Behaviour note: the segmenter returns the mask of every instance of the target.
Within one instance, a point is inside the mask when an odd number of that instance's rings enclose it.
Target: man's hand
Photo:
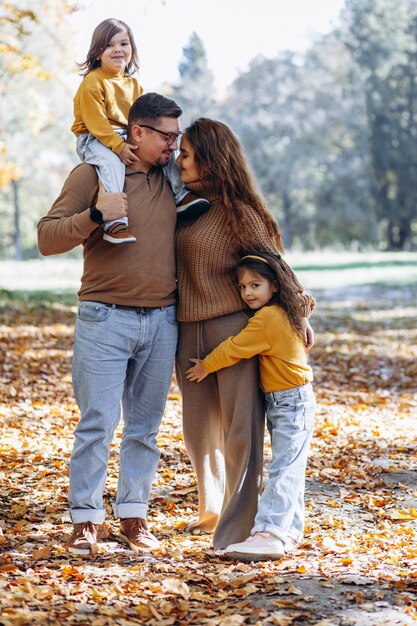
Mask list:
[[[127,194],[123,192],[107,193],[101,182],[99,180],[99,190],[96,203],[96,207],[102,212],[104,221],[111,221],[127,215],[128,207]]]
[[[305,337],[305,348],[307,351],[311,349],[314,345],[315,341],[314,335],[314,331],[310,324],[308,319],[307,318],[303,318],[302,323],[304,331]]]
[[[121,151],[118,155],[119,157],[125,165],[130,165],[136,161],[140,161],[140,160],[133,151],[137,149],[137,145],[125,143],[125,144]]]
[[[186,378],[191,381],[200,382],[209,374],[206,372],[201,364],[201,359],[191,358],[189,360],[196,364],[186,371]]]

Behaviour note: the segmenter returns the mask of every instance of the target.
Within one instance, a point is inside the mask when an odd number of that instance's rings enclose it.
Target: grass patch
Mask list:
[[[72,290],[14,290],[0,289],[0,308],[10,307],[14,304],[22,304],[30,308],[59,306],[70,307],[76,306],[78,301],[76,293]]]
[[[318,290],[330,290],[362,286],[376,287],[380,286],[400,288],[417,284],[417,253],[409,253],[367,252],[363,253],[317,252],[289,252],[284,256],[305,288],[313,293]],[[82,274],[82,259],[70,259],[62,256],[24,261],[0,261],[0,297],[3,302],[18,301],[30,304],[43,304],[60,303],[71,306],[75,304]]]

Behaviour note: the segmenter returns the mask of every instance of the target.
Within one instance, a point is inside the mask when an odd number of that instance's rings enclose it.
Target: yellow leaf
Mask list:
[[[237,587],[242,586],[251,581],[257,577],[257,574],[252,573],[244,575],[238,576],[234,578],[230,581],[230,583],[233,587]]]
[[[89,593],[93,599],[102,599],[107,597],[108,596],[108,592],[94,587],[88,590]]]
[[[219,622],[217,622],[223,626],[239,626],[245,622],[245,618],[241,615],[235,614],[236,615],[231,615],[223,617],[221,617]]]
[[[175,528],[179,529],[183,529],[187,527],[188,524],[186,520],[181,519],[181,520],[176,521],[174,524]]]
[[[330,498],[327,501],[328,504],[333,508],[340,508],[340,503],[339,503],[334,500]]]
[[[150,610],[148,605],[143,602],[133,607],[135,611],[141,618],[148,618],[152,617],[152,613]]]
[[[409,521],[415,519],[417,516],[416,511],[412,506],[409,511],[407,511],[403,509],[394,509],[390,510],[388,514],[390,518],[394,520],[405,521]]]
[[[178,579],[174,578],[167,578],[162,581],[162,586],[165,591],[175,594],[183,596],[184,598],[188,598],[190,594],[190,590],[188,585],[184,582]]]
[[[54,590],[50,588],[46,587],[42,587],[38,589],[37,589],[35,593],[35,598],[39,600],[44,600],[50,598],[52,598],[54,594]]]
[[[293,622],[292,618],[287,618],[280,615],[276,613],[275,613],[271,615],[272,619],[272,623],[276,626],[290,626]]]

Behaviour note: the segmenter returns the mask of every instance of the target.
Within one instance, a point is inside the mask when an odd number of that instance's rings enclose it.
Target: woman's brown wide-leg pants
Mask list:
[[[257,356],[209,375],[200,383],[186,381],[185,370],[192,365],[190,357],[202,358],[227,337],[237,334],[247,323],[248,318],[244,311],[205,321],[181,323],[177,357],[177,377],[183,397],[183,426],[185,446],[197,477],[199,501],[199,519],[193,528],[208,532],[214,531],[213,544],[216,549],[221,549],[232,543],[243,541],[249,536],[257,509],[258,498],[262,482],[264,429],[265,425],[264,400],[259,387],[259,369]]]

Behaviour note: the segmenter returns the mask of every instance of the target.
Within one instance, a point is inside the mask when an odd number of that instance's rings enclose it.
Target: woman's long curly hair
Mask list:
[[[122,30],[126,30],[127,34],[129,38],[132,50],[132,56],[130,61],[125,68],[124,73],[129,76],[135,73],[139,68],[139,63],[138,54],[132,31],[126,23],[120,20],[114,18],[110,18],[103,21],[97,26],[93,32],[89,50],[87,54],[86,60],[82,63],[77,64],[82,71],[82,76],[86,76],[91,71],[101,66],[101,62],[97,57],[101,55],[113,37]]]
[[[276,254],[270,251],[265,251],[249,250],[246,255],[239,260],[235,268],[235,278],[238,283],[244,270],[249,270],[267,280],[275,286],[277,290],[273,295],[269,304],[277,303],[283,309],[287,316],[292,327],[296,333],[304,343],[305,339],[305,333],[302,325],[303,313],[300,306],[300,302],[299,291],[295,283],[289,278],[287,266],[283,261],[280,254]],[[260,260],[252,257],[258,257],[265,260]]]
[[[193,149],[196,168],[202,183],[210,187],[219,198],[223,204],[234,239],[239,249],[244,250],[253,244],[245,210],[245,205],[251,206],[258,214],[265,225],[272,240],[279,251],[283,252],[283,244],[280,232],[276,221],[266,205],[252,175],[242,146],[240,142],[227,125],[219,121],[206,118],[197,118],[185,129],[184,134]]]

